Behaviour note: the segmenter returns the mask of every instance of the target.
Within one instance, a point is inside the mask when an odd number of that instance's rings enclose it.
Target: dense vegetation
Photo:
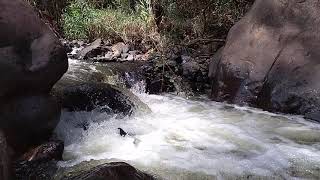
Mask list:
[[[253,0],[152,0],[61,0],[57,1],[29,0],[35,6],[47,17],[51,17],[51,21],[55,24],[54,26],[61,30],[67,39],[93,39],[100,37],[117,41],[133,42],[134,41],[139,42],[144,41],[159,42],[162,37],[167,37],[171,40],[179,41],[205,37],[224,38],[230,28],[249,8]]]

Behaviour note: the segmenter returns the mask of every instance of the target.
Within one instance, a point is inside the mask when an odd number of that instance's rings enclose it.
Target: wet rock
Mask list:
[[[158,60],[161,58],[157,57],[151,61],[149,61],[143,68],[144,73],[145,71],[146,81],[145,79],[146,85],[146,92],[152,94],[158,94],[166,92],[172,92],[176,91],[176,88],[174,83],[177,76],[176,75],[172,69],[174,69],[178,67],[174,65],[164,64],[163,61]]]
[[[83,49],[79,52],[77,53],[77,57],[80,59],[86,59],[94,57],[98,55],[99,54],[101,54],[101,52],[100,48],[102,43],[102,39],[98,38],[100,39],[97,39],[88,46]]]
[[[57,164],[57,161],[18,161],[14,163],[15,171],[15,179],[18,180],[49,180],[54,179],[56,173],[59,168]]]
[[[97,62],[107,62],[116,61],[112,58],[112,54],[107,53],[105,56],[99,56],[92,58],[92,61]]]
[[[53,179],[55,174],[58,169],[57,162],[58,161],[62,160],[62,156],[64,149],[64,145],[63,141],[53,139],[36,147],[32,149],[23,155],[20,159],[15,162],[15,169],[16,179],[20,180],[31,179]]]
[[[40,145],[34,148],[33,148],[23,155],[21,159],[23,161],[46,161],[55,160],[57,161],[62,160],[62,156],[64,149],[64,142],[60,140],[54,140],[47,142]]]
[[[10,156],[8,145],[6,141],[6,138],[3,132],[0,129],[0,179],[3,180],[10,180],[14,177],[13,176],[11,165]]]
[[[48,95],[34,95],[32,96],[24,96],[13,98],[3,102],[4,104],[0,105],[0,126],[2,127],[8,138],[9,143],[14,149],[17,154],[25,150],[29,147],[33,145],[38,144],[48,139],[51,135],[53,130],[54,130],[60,119],[61,107],[57,103],[55,98]]]
[[[145,69],[146,75],[147,76],[146,85],[147,92],[152,94],[156,94],[164,92],[175,92],[183,94],[188,96],[192,96],[196,94],[201,94],[206,93],[207,90],[210,89],[210,81],[208,77],[208,71],[209,57],[194,56],[190,54],[185,54],[181,51],[176,54],[172,52],[164,55],[158,55],[150,60],[148,64]]]
[[[193,58],[189,56],[183,56],[181,57],[182,61],[181,66],[182,66],[182,70],[183,78],[187,80],[189,85],[193,92],[205,92],[205,90],[209,88],[209,81],[210,83],[208,76],[208,70],[207,68],[209,60],[206,58],[198,58],[200,57]]]
[[[63,79],[53,88],[53,94],[58,98],[61,103],[63,108],[69,111],[87,111],[98,110],[104,112],[121,115],[129,115],[132,113],[134,105],[129,99],[129,98],[116,88],[108,84],[103,83],[87,82],[77,82],[68,80],[64,81]]]
[[[122,162],[117,162],[107,163],[95,166],[90,165],[91,162],[84,162],[74,167],[72,167],[68,169],[63,173],[58,176],[59,179],[64,180],[79,180],[77,179],[86,180],[97,180],[101,179],[124,180],[154,180],[155,178],[150,175],[147,174],[138,170],[126,163]]]
[[[210,67],[214,85],[213,88],[213,100],[226,101],[232,103],[253,105],[271,111],[278,111],[286,113],[303,114],[315,113],[320,112],[320,84],[318,80],[320,76],[319,69],[320,64],[319,45],[320,36],[318,27],[319,23],[319,17],[318,1],[314,0],[308,1],[293,1],[287,0],[281,1],[273,0],[267,1],[261,0],[257,0],[248,14],[233,27],[229,33],[227,42],[221,53],[220,58],[215,65]]]

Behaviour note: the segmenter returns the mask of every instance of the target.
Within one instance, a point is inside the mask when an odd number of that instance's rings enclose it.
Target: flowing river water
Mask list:
[[[137,97],[149,107],[151,111],[138,110],[131,116],[120,119],[108,114],[95,111],[89,112],[63,112],[61,121],[57,129],[57,133],[65,142],[64,161],[59,164],[63,166],[71,166],[87,160],[95,159],[96,160],[125,161],[140,169],[159,176],[165,179],[291,179],[320,179],[320,125],[306,120],[301,117],[269,113],[257,109],[209,101],[205,98],[197,98],[189,99],[169,94],[159,95],[149,95],[137,90],[132,90]],[[90,125],[86,131],[74,125],[83,121],[89,121]],[[119,126],[130,134],[125,137],[120,137],[118,130]],[[79,68],[76,60],[71,63],[71,68]],[[95,67],[90,69],[95,72]],[[140,90],[144,88],[140,85]]]

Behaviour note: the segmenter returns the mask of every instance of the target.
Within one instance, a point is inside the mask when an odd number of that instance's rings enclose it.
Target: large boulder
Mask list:
[[[42,142],[46,140],[51,136],[51,132],[55,129],[60,119],[61,107],[57,103],[55,98],[48,95],[35,95],[33,96],[23,96],[14,98],[7,101],[3,101],[3,104],[0,104],[0,125],[7,134],[10,145],[14,148],[16,152],[22,152],[30,146],[35,145]]]
[[[0,99],[5,98],[9,95],[23,94],[46,93],[50,91],[52,86],[57,82],[66,71],[68,67],[66,52],[60,42],[54,34],[41,20],[29,5],[25,2],[21,0],[1,0],[0,5],[1,9],[0,14],[0,93]]]
[[[1,129],[0,131],[0,179],[3,180],[10,180],[12,177],[12,173],[10,157],[9,152],[9,148],[7,144],[6,138]]]
[[[121,92],[121,91],[110,85],[105,83],[85,82],[81,82],[63,81],[63,78],[54,88],[52,93],[58,98],[62,105],[62,107],[68,111],[88,111],[97,110],[113,114],[129,115],[132,113],[134,105],[126,95]],[[64,82],[68,82],[65,85]]]
[[[220,101],[226,101],[232,103],[253,105],[271,111],[278,111],[286,113],[303,114],[320,121],[319,115],[320,103],[320,83],[318,80],[320,76],[320,13],[319,2],[316,0],[302,1],[294,0],[256,0],[252,8],[242,20],[241,20],[230,30],[225,47],[213,60],[210,67],[210,75],[213,80],[212,95],[213,99]]]
[[[60,108],[53,98],[48,96],[52,87],[62,76],[66,71],[68,67],[67,55],[64,48],[58,39],[47,25],[39,18],[30,5],[22,0],[0,0],[0,5],[1,9],[0,14],[0,129],[2,126],[8,137],[8,142],[15,148],[18,146],[27,146],[35,143],[48,137],[58,123],[60,114]]]

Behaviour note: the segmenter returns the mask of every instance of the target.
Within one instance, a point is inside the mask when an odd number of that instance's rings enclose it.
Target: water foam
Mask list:
[[[115,159],[129,162],[141,168],[163,176],[169,179],[190,179],[235,178],[277,178],[281,179],[304,178],[320,178],[320,125],[307,121],[300,117],[279,115],[261,111],[256,109],[235,106],[203,100],[191,100],[171,95],[160,96],[156,95],[138,94],[139,98],[151,108],[152,113],[139,113],[133,116],[122,119],[117,119],[112,116],[96,112],[63,112],[62,120],[57,129],[59,136],[65,140],[66,146],[64,156],[66,161],[61,163],[64,166],[70,166],[86,160],[95,159]],[[76,124],[89,120],[91,122],[88,131],[84,130]],[[130,136],[121,137],[118,132],[118,126],[129,132]]]

